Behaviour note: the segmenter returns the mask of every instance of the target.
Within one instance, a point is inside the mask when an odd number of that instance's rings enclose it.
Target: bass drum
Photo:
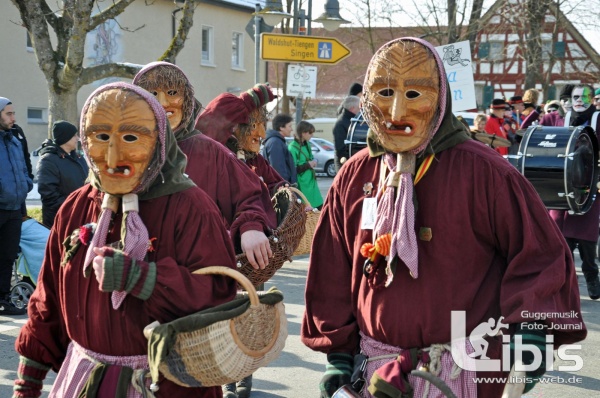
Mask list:
[[[548,209],[568,210],[572,214],[584,214],[589,210],[595,199],[598,188],[597,184],[599,175],[598,158],[598,141],[594,130],[589,126],[567,127],[534,126],[527,129],[524,134],[517,154],[505,156],[532,184]]]

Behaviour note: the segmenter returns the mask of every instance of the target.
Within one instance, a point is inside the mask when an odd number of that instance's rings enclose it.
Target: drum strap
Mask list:
[[[597,124],[598,118],[600,114],[600,111],[595,111],[592,117],[590,126],[596,131]]]
[[[570,123],[571,113],[571,111],[569,111],[565,114],[564,121],[564,127],[569,127]]]

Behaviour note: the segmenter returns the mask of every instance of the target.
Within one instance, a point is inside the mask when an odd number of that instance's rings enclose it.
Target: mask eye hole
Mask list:
[[[422,94],[420,92],[413,90],[408,90],[405,94],[406,98],[411,99],[413,99],[418,97]]]
[[[157,95],[158,97],[158,91],[154,90],[152,91],[150,91],[152,95],[156,97]]]
[[[127,134],[123,136],[123,139],[124,141],[129,143],[134,142],[138,140],[138,137],[134,135],[130,134]]]
[[[170,96],[174,96],[178,94],[178,91],[174,89],[170,89],[172,90],[168,90],[167,93]]]
[[[99,141],[108,142],[110,138],[109,134],[105,133],[98,133],[100,134],[96,134],[95,138],[99,140]]]
[[[394,90],[390,88],[385,88],[378,91],[378,94],[383,97],[392,97],[394,94]]]

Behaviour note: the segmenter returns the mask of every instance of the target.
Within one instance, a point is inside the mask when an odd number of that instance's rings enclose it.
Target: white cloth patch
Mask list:
[[[370,230],[374,229],[376,219],[377,211],[377,202],[376,198],[364,198],[363,203],[361,222],[361,229]]]

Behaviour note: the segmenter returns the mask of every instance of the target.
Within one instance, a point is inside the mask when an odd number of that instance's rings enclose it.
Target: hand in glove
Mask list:
[[[331,353],[327,355],[328,362],[325,373],[322,378],[319,386],[321,393],[321,398],[329,398],[342,386],[350,383],[353,370],[353,358],[350,354],[344,353]]]
[[[43,386],[43,382],[50,367],[37,362],[22,356],[21,355],[17,372],[18,379],[14,381],[13,398],[36,398],[41,396]]]
[[[546,329],[545,324],[542,329],[535,327],[539,323],[527,323],[524,325],[519,325],[514,335],[512,336],[510,345],[511,353],[511,369],[514,364],[516,359],[515,354],[519,354],[524,365],[532,365],[535,359],[535,355],[531,350],[537,348],[541,354],[541,363],[537,369],[525,372],[528,381],[525,388],[524,393],[530,392],[546,371]],[[516,353],[515,348],[519,348]],[[517,341],[522,339],[522,342]],[[525,325],[530,325],[529,327]]]
[[[154,288],[156,281],[156,263],[149,263],[132,258],[122,251],[108,247],[103,248],[93,248],[96,255],[93,261],[93,267],[97,280],[100,285],[100,290],[107,292],[117,291],[119,292],[124,291],[145,301],[150,296]]]

